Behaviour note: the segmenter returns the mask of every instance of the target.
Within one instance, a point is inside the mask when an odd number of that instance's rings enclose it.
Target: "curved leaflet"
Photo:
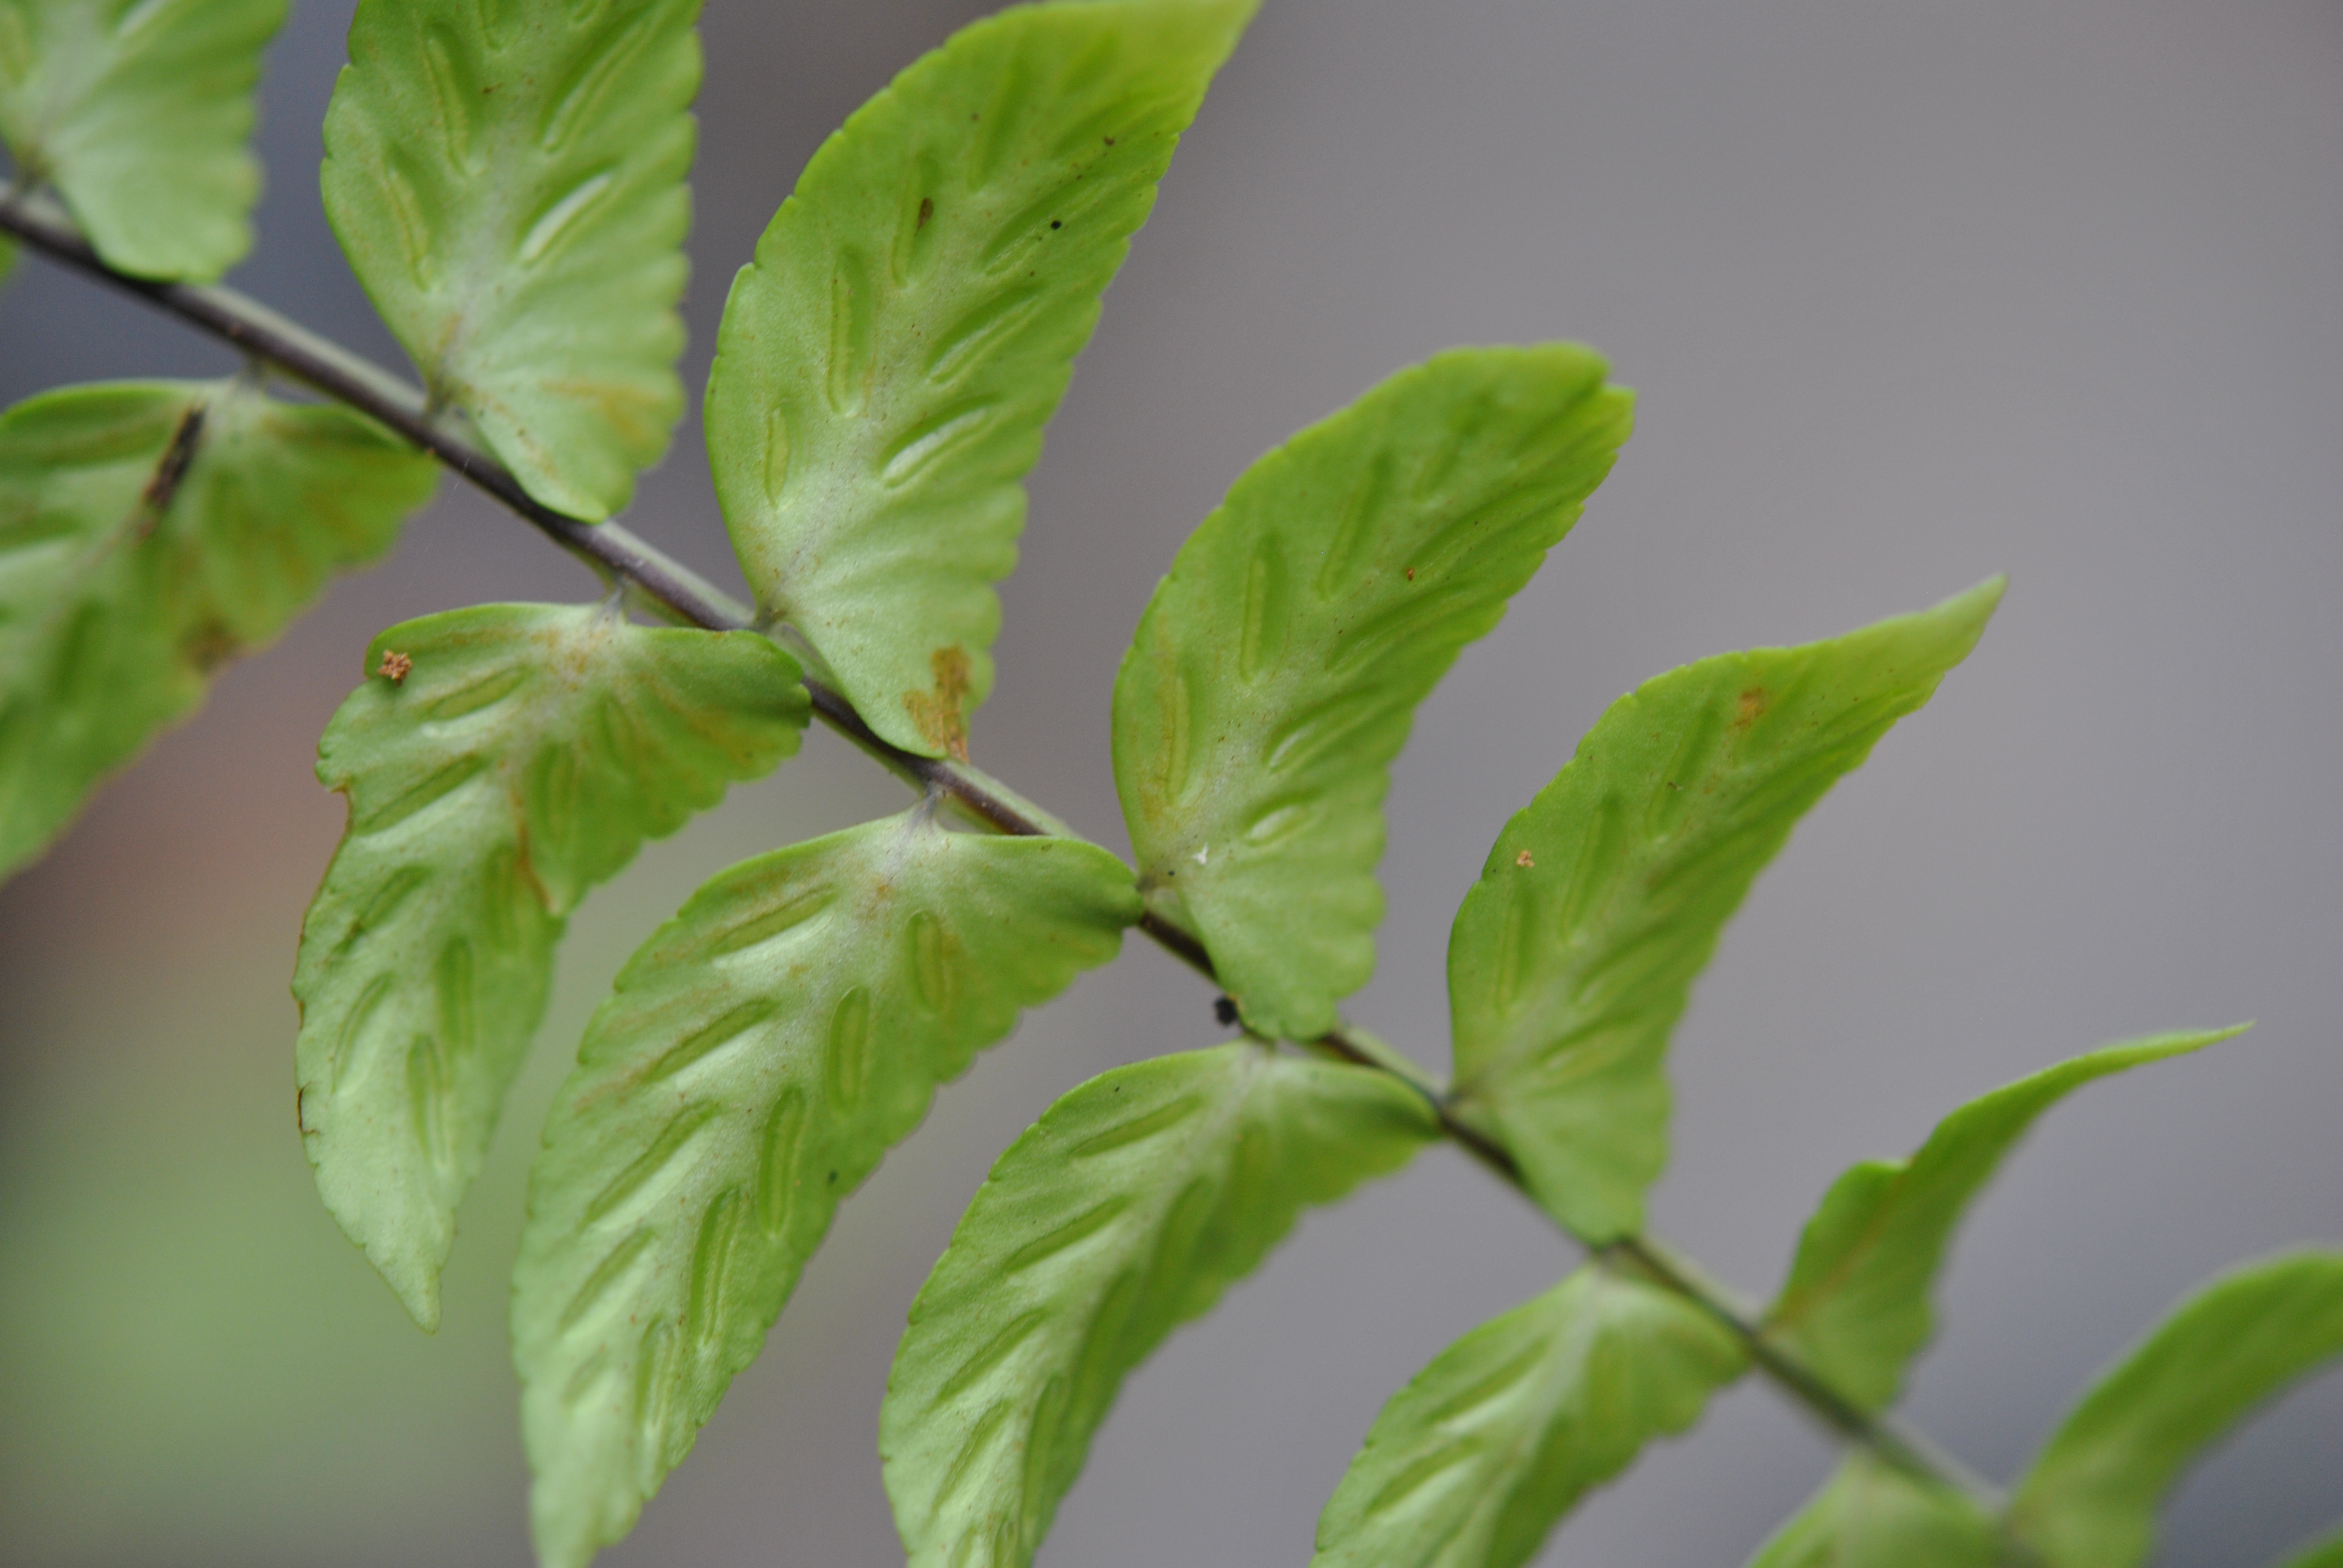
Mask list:
[[[1250,1026],[1271,1036],[1312,1040],[1336,1024],[1336,1004],[1370,978],[1383,898],[1373,874],[1385,841],[1381,803],[1416,708],[1466,645],[1491,629],[1607,473],[1629,431],[1632,395],[1606,384],[1604,361],[1578,346],[1454,350],[1398,375],[1254,463],[1185,544],[1143,615],[1116,680],[1112,727],[1117,782],[1150,906],[1200,935]]]
[[[456,1207],[482,1160],[506,1093],[541,1019],[563,923],[590,887],[618,873],[645,839],[664,836],[719,799],[730,782],[763,775],[795,750],[810,709],[793,659],[761,635],[636,627],[605,606],[488,605],[394,626],[368,648],[366,682],[342,705],[319,744],[318,779],[349,799],[349,826],[305,920],[294,990],[303,1010],[297,1053],[301,1133],[325,1203],[425,1329],[437,1323],[439,1271],[453,1243]]]
[[[214,383],[124,383],[68,388],[42,395],[0,414],[0,875],[25,863],[70,821],[96,781],[136,755],[154,734],[198,707],[213,676],[230,658],[272,640],[315,598],[336,570],[374,559],[389,547],[404,517],[429,498],[437,468],[358,417],[336,407],[277,403],[243,380]]]
[[[1752,1560],[1748,1568],[2028,1568],[2026,1561],[1996,1523],[1966,1496],[1899,1471],[1861,1452],[1852,1454],[1825,1489],[1771,1538]]]
[[[1946,1248],[1969,1203],[2038,1116],[2081,1084],[2143,1064],[2197,1050],[2244,1031],[2237,1028],[2169,1035],[2101,1049],[2013,1082],[1962,1107],[1943,1121],[1918,1151],[1904,1161],[1864,1161],[1835,1181],[1804,1231],[1789,1279],[1766,1317],[1763,1332],[1843,1395],[1865,1410],[1879,1411],[1893,1402],[1906,1366],[1934,1332],[1930,1292]]]
[[[262,52],[284,22],[287,0],[0,0],[0,135],[29,185],[53,184],[101,258],[116,269],[140,277],[209,281],[244,256],[252,243],[248,215],[261,189],[261,170],[249,147]]]
[[[1641,1227],[1644,1192],[1664,1164],[1669,1097],[1663,1060],[1670,1032],[1725,921],[1802,815],[1904,715],[1920,707],[1975,644],[2003,590],[1997,578],[1928,609],[1818,643],[1721,656],[1661,676],[1613,705],[1582,741],[1573,760],[1506,827],[1455,919],[1448,958],[1459,1112],[1513,1152],[1534,1197],[1560,1221],[1589,1243],[1613,1240]]]
[[[875,730],[895,745],[927,756],[966,756],[967,717],[990,693],[1001,606],[991,586],[1013,568],[1027,502],[1021,480],[1040,456],[1041,436],[1177,143],[1258,0],[1094,0],[1017,7],[970,26],[902,73],[819,150],[731,286],[707,398],[709,448],[719,497],[759,606],[801,629]]]
[[[630,499],[637,472],[661,456],[684,404],[676,366],[685,337],[677,307],[688,274],[681,246],[690,216],[687,177],[697,133],[689,108],[701,77],[696,0],[362,0],[351,27],[349,56],[326,116],[322,188],[327,214],[354,269],[436,399],[463,412],[536,500],[575,518],[599,522]]]
[[[1386,1075],[1346,1065],[1280,1056],[1252,1042],[1145,1060],[1106,1073],[1064,1096],[999,1160],[918,1297],[891,1372],[880,1428],[887,1485],[911,1568],[1025,1568],[1038,1547],[1121,1382],[1177,1325],[1208,1312],[1228,1284],[1251,1271],[1307,1205],[1332,1202],[1363,1181],[1398,1169],[1437,1129],[1423,1098]]]
[[[840,1202],[921,1120],[933,1091],[1083,970],[1110,960],[1139,910],[1128,868],[1108,852],[1075,839],[950,833],[920,809],[744,862],[705,885],[631,960],[591,1025],[551,1116],[537,1165],[514,1287],[513,1333],[524,1388],[523,1427],[537,1481],[532,1510],[538,1553],[549,1568],[574,1568],[626,1531],[759,1347]]]
[[[1691,1302],[1595,1262],[1584,1267],[1548,1292],[1479,1327],[1449,1347],[1386,1404],[1320,1519],[1312,1568],[1520,1568],[1584,1493],[1626,1469],[1647,1441],[1691,1427],[1712,1394],[1746,1369],[1746,1351],[1725,1327]]]
[[[2343,1352],[2343,1251],[2305,1250],[2242,1267],[2200,1289],[2099,1378],[2047,1442],[2018,1486],[2009,1514],[2012,1529],[2054,1568],[2136,1568],[2151,1554],[2157,1509],[2188,1464],[2265,1401]]]

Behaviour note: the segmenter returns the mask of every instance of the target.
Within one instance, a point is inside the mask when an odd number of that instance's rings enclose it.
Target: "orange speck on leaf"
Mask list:
[[[1533,869],[1535,863],[1532,852],[1524,848],[1516,855],[1514,862],[1517,867],[1523,869]]]
[[[1769,707],[1769,694],[1761,687],[1752,687],[1741,692],[1737,700],[1738,710],[1733,725],[1736,730],[1747,730]]]
[[[393,650],[386,650],[377,673],[387,678],[395,685],[402,684],[412,668],[412,658],[405,653]]]

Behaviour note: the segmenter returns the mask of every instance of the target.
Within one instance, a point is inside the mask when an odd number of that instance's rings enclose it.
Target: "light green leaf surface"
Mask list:
[[[1902,717],[1921,706],[1975,644],[2003,590],[1997,578],[1936,607],[1822,642],[1719,656],[1664,674],[1612,705],[1555,779],[1509,822],[1455,920],[1448,959],[1459,1112],[1513,1152],[1536,1200],[1579,1237],[1598,1243],[1640,1229],[1644,1191],[1664,1165],[1670,1096],[1663,1062],[1669,1036],[1725,923],[1800,817]]]
[[[318,779],[348,797],[349,825],[307,917],[293,990],[303,1010],[297,1055],[301,1132],[325,1202],[425,1329],[437,1323],[439,1272],[453,1242],[456,1209],[483,1157],[506,1093],[540,1021],[563,922],[590,887],[617,874],[646,839],[662,837],[719,799],[729,782],[762,775],[796,749],[810,709],[793,659],[761,635],[634,627],[612,606],[488,605],[413,620],[381,633],[367,650],[365,683],[342,705],[319,746]]]
[[[54,186],[100,256],[116,269],[142,277],[209,281],[242,257],[251,246],[248,215],[260,191],[261,170],[249,147],[262,53],[285,19],[287,0],[0,0],[0,131],[22,176]]]
[[[278,404],[243,382],[115,384],[66,388],[33,398],[0,414],[0,874],[31,859],[71,819],[96,782],[136,755],[156,732],[197,708],[213,675],[232,656],[271,640],[320,592],[333,571],[378,557],[435,485],[435,465],[339,407]]]
[[[1453,351],[1398,375],[1253,464],[1183,547],[1143,616],[1116,681],[1113,724],[1117,781],[1150,908],[1200,935],[1250,1025],[1269,1035],[1309,1040],[1335,1026],[1337,1003],[1370,979],[1383,899],[1373,871],[1383,848],[1388,765],[1404,743],[1415,709],[1466,644],[1490,630],[1607,473],[1630,428],[1632,395],[1604,383],[1605,362],[1575,345]]]
[[[2040,1552],[2051,1568],[2136,1568],[2150,1556],[2160,1503],[2189,1463],[2264,1402],[2343,1352],[2343,1251],[2304,1250],[2241,1267],[2197,1291],[2098,1379],[2050,1439],[2017,1489],[2009,1517],[2018,1535]]]
[[[1966,1496],[1915,1478],[1859,1452],[1848,1458],[1827,1486],[1760,1549],[1749,1568],[2027,1568],[1995,1522]]]
[[[697,134],[689,108],[701,78],[696,0],[362,0],[351,28],[350,53],[325,119],[324,205],[353,268],[437,399],[464,412],[534,498],[569,516],[598,522],[628,502],[638,471],[661,456],[684,404],[676,366],[685,337],[677,308],[688,271],[681,246],[690,216],[687,176]]]
[[[2237,1028],[2161,1036],[2102,1049],[2015,1081],[1965,1105],[1942,1121],[1917,1152],[1904,1161],[1864,1161],[1835,1181],[1805,1231],[1789,1279],[1766,1317],[1765,1334],[1862,1409],[1878,1411],[1893,1403],[1907,1364],[1934,1333],[1930,1293],[1946,1247],[1968,1204],[2040,1114],[2083,1083],[2147,1062],[2191,1051],[2244,1031]]]
[[[2343,1531],[2339,1531],[2298,1549],[2285,1559],[2283,1568],[2343,1568]]]
[[[1648,1440],[1691,1427],[1712,1395],[1747,1366],[1743,1345],[1713,1317],[1682,1298],[1594,1262],[1539,1297],[1479,1327],[1449,1347],[1386,1404],[1320,1519],[1313,1568],[1515,1568],[1534,1557],[1549,1533],[1587,1491],[1625,1470]]]
[[[819,150],[730,289],[708,395],[707,420],[716,484],[736,547],[761,607],[799,627],[874,729],[896,745],[928,756],[965,755],[967,716],[990,691],[1001,606],[991,586],[1013,569],[1027,503],[1021,480],[1040,456],[1042,433],[1178,141],[1258,0],[1095,0],[1015,8],[972,25],[905,71]]]
[[[998,1161],[916,1301],[891,1372],[880,1425],[887,1487],[912,1568],[1021,1568],[1030,1563],[1122,1381],[1176,1326],[1210,1312],[1228,1284],[1250,1272],[1308,1205],[1332,1202],[1368,1179],[1398,1169],[1437,1129],[1424,1099],[1386,1074],[1342,1064],[1275,1055],[1256,1043],[1244,1042],[1139,1062],[1101,1075],[1063,1097]]]
[[[538,1553],[548,1568],[573,1568],[626,1533],[667,1472],[679,1462],[734,1375],[751,1362],[841,1201],[921,1119],[936,1084],[956,1076],[1031,1007],[1112,955],[1139,909],[1128,868],[1108,852],[1076,839],[950,833],[920,809],[746,861],[707,884],[631,960],[592,1023],[553,1111],[533,1178],[512,1308]]]

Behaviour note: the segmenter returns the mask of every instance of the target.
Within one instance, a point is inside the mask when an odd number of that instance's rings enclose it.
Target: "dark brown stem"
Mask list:
[[[232,289],[132,278],[106,266],[54,201],[0,192],[0,228],[60,265],[145,300],[394,431],[534,526],[613,585],[623,585],[645,608],[672,620],[713,630],[749,629],[761,624],[749,608],[615,523],[590,524],[554,510],[531,498],[510,471],[475,442],[462,422],[437,409],[421,389]],[[1864,1412],[1765,1337],[1745,1310],[1694,1268],[1649,1238],[1637,1235],[1594,1250],[1714,1313],[1747,1345],[1754,1364],[1824,1424],[1900,1469],[1999,1506],[1992,1486],[1894,1418]],[[842,693],[809,676],[805,683],[820,720],[908,782],[1003,833],[1031,837],[1065,831],[1049,815],[969,764],[909,753],[878,737]],[[1445,1091],[1392,1051],[1339,1027],[1311,1044],[1324,1054],[1399,1077],[1426,1097],[1448,1138],[1508,1185],[1527,1194],[1518,1165],[1503,1147],[1460,1118]],[[1217,985],[1212,960],[1196,935],[1150,910],[1138,924],[1146,935]]]

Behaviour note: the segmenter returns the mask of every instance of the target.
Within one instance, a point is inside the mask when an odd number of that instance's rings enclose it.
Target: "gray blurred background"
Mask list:
[[[1676,1040],[1677,1156],[1655,1201],[1658,1230],[1752,1290],[1775,1282],[1811,1201],[1847,1161],[1907,1151],[1959,1099],[2115,1036],[2258,1017],[2244,1040],[2089,1091],[2049,1118],[1965,1231],[1909,1413],[1987,1473],[2009,1477],[2082,1381],[2194,1280],[2288,1241],[2343,1239],[2343,9],[2332,0],[1272,0],[1189,137],[1050,437],[976,757],[1120,849],[1105,733],[1112,668],[1132,621],[1184,534],[1251,457],[1397,367],[1453,343],[1584,337],[1642,392],[1642,431],[1574,538],[1426,706],[1395,778],[1383,968],[1352,1016],[1440,1064],[1446,921],[1493,837],[1615,694],[1690,657],[1835,632],[2008,571],[2014,589],[1978,655],[1814,814],[1735,922]],[[744,854],[894,808],[895,787],[832,738],[642,858],[575,920],[541,1047],[465,1216],[438,1337],[419,1336],[313,1200],[292,1117],[290,967],[300,915],[342,825],[309,760],[371,633],[396,618],[491,598],[585,598],[591,580],[518,524],[452,483],[388,563],[221,682],[207,712],[105,789],[74,833],[0,894],[0,1562],[48,1565],[524,1564],[524,1487],[501,1312],[527,1161],[561,1065],[617,964],[704,877]],[[1131,1380],[1041,1558],[1047,1567],[1303,1563],[1316,1513],[1384,1396],[1453,1336],[1555,1279],[1571,1251],[1460,1158],[1443,1151],[1303,1226],[1264,1269]],[[821,1568],[898,1561],[874,1453],[875,1414],[903,1312],[991,1157],[1059,1091],[1116,1062],[1219,1040],[1204,988],[1140,940],[956,1085],[843,1214],[758,1363],[611,1563]],[[985,7],[958,0],[710,0],[688,381],[701,383],[728,277],[822,135],[898,68]],[[1564,1526],[1544,1564],[1731,1568],[1827,1473],[1829,1447],[1764,1386],[1744,1385]],[[260,249],[235,284],[394,363],[321,218],[313,174],[347,0],[302,0],[268,66]],[[2181,1492],[2161,1562],[2253,1565],[2343,1511],[2343,1379],[2328,1378],[2272,1412]],[[88,377],[226,369],[215,347],[27,258],[0,307],[0,397]],[[731,573],[692,423],[628,520],[705,569]]]

